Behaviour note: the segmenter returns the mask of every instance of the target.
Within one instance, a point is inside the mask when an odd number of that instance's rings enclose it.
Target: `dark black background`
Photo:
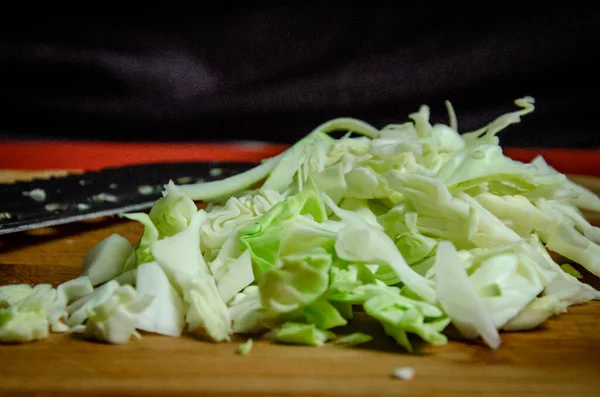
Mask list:
[[[600,146],[597,130],[600,87],[596,81],[600,27],[597,11],[570,3],[527,8],[501,4],[489,6],[426,3],[397,6],[374,2],[362,2],[360,6],[337,7],[323,3],[252,5],[211,9],[199,2],[198,9],[181,8],[177,17],[172,14],[141,18],[104,19],[79,17],[1,25],[0,32],[0,129],[5,137],[121,140],[204,141],[243,139],[293,142],[327,119],[343,116],[358,117],[378,127],[407,120],[407,116],[422,104],[430,105],[434,121],[447,122],[444,105],[446,98],[454,104],[462,132],[477,128],[504,112],[514,109],[513,100],[527,94],[536,98],[536,111],[502,134],[502,144],[516,146]]]

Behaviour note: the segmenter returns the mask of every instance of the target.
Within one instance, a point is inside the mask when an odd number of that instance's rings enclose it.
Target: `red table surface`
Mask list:
[[[262,159],[276,155],[286,149],[289,145],[266,143],[160,143],[140,142],[130,143],[108,142],[34,141],[0,141],[0,169],[25,170],[96,170],[104,167],[159,162],[194,161],[209,161],[214,160],[231,161],[257,162]],[[503,148],[506,155],[516,160],[527,162],[531,160],[540,153],[548,163],[563,173],[580,174],[600,177],[600,150],[540,148],[510,148]]]

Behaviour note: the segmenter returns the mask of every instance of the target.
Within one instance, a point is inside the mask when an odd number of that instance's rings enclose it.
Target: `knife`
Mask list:
[[[217,162],[175,162],[142,164],[105,168],[98,171],[92,171],[45,179],[0,184],[0,235],[28,230],[36,228],[52,226],[123,213],[148,209],[161,197],[164,186],[171,180],[180,186],[198,182],[219,180],[247,170],[259,164],[248,162]]]

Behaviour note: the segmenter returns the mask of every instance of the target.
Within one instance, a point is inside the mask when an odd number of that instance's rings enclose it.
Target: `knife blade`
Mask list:
[[[141,164],[107,168],[64,176],[18,182],[0,184],[0,235],[75,222],[95,218],[148,209],[162,196],[163,186],[172,180],[179,186],[198,182],[219,180],[255,167],[257,163],[243,162],[216,162],[176,162]]]

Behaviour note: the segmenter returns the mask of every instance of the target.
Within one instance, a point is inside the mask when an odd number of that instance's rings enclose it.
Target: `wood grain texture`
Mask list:
[[[287,346],[257,340],[249,356],[236,356],[237,342],[216,344],[188,337],[173,338],[148,334],[121,347],[87,341],[74,336],[53,334],[48,339],[30,344],[0,346],[0,395],[107,396],[251,395],[256,396],[304,395],[325,396],[377,395],[432,396],[600,396],[600,301],[583,305],[571,307],[567,313],[552,319],[534,332],[502,333],[502,344],[498,350],[492,350],[479,343],[452,340],[445,346],[421,346],[416,354],[407,354],[384,335],[377,324],[362,316],[353,321],[352,327],[376,335],[375,341],[361,347],[347,348],[331,345],[321,347]],[[135,242],[143,230],[137,223],[115,218],[103,219],[3,236],[0,240],[0,285],[23,282],[56,284],[78,276],[83,255],[97,242],[115,232]],[[391,378],[392,370],[405,366],[414,367],[416,375],[408,381]]]
[[[10,183],[18,181],[31,181],[35,179],[48,179],[52,177],[60,177],[68,175],[69,173],[73,173],[73,171],[59,170],[30,171],[18,170],[0,170],[0,183]]]

